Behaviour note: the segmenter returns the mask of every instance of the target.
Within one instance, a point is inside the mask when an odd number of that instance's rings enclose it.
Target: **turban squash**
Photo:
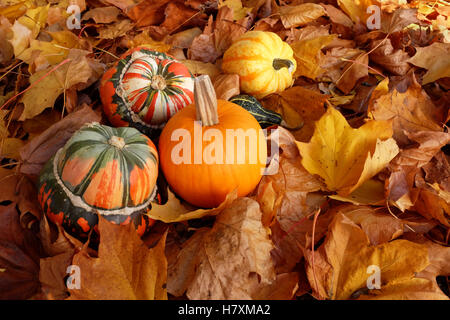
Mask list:
[[[245,33],[234,42],[225,52],[223,58],[222,69],[225,73],[239,74],[241,90],[258,98],[262,98],[272,93],[280,92],[293,85],[293,75],[296,69],[296,62],[291,47],[276,34],[272,32],[256,31],[250,31]]]
[[[188,106],[173,116],[162,130],[159,140],[159,149],[161,168],[168,183],[175,193],[188,202],[198,207],[209,208],[217,206],[225,200],[227,194],[237,189],[238,196],[244,196],[253,191],[261,179],[267,161],[267,146],[264,134],[257,120],[245,109],[231,102],[217,98],[209,77],[205,75],[196,78],[194,95],[195,103]]]
[[[116,127],[127,126],[132,126],[145,133],[149,133],[162,127],[170,117],[183,108],[193,102],[193,77],[188,68],[168,55],[143,47],[138,47],[125,52],[110,70],[106,72],[102,78],[100,86],[100,95],[105,113],[111,123]]]
[[[84,126],[75,133],[61,149],[47,162],[41,172],[39,179],[39,201],[44,212],[51,221],[64,227],[67,232],[80,239],[86,238],[89,233],[98,223],[98,213],[110,221],[117,224],[127,224],[134,221],[138,234],[142,235],[154,221],[143,214],[148,211],[156,191],[155,187],[158,173],[158,155],[155,147],[151,140],[136,129],[126,127],[114,128],[96,123],[92,123]]]

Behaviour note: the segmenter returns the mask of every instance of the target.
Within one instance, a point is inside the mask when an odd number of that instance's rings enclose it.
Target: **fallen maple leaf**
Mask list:
[[[344,12],[332,5],[325,4],[321,3],[320,5],[325,9],[326,14],[330,19],[333,23],[340,24],[349,28],[353,28],[353,23],[352,21]]]
[[[277,273],[290,272],[303,256],[303,249],[307,243],[307,235],[311,236],[313,220],[308,219],[324,202],[326,198],[318,194],[314,193],[324,187],[319,181],[305,170],[301,164],[301,158],[295,142],[295,138],[285,129],[277,127],[278,133],[272,132],[270,138],[277,134],[280,153],[279,158],[273,158],[268,168],[277,162],[278,168],[275,174],[264,176],[258,186],[255,199],[260,205],[263,214],[262,223],[272,229],[272,239],[276,248],[272,251]],[[327,224],[327,217],[320,216],[317,223],[317,234],[325,232]],[[272,139],[270,143],[277,143]]]
[[[328,189],[344,196],[349,194],[384,168],[395,156],[400,151],[392,137],[392,124],[388,121],[369,121],[358,129],[351,128],[342,114],[334,108],[329,108],[316,124],[314,134],[309,143],[296,142],[302,156],[302,164],[310,173],[319,175],[327,185]]]
[[[13,38],[9,40],[14,50],[14,56],[19,56],[29,45],[31,40],[33,39],[31,30],[30,30],[25,26],[16,20],[11,28],[11,29],[13,33]]]
[[[74,255],[72,264],[77,265],[80,271],[80,288],[69,289],[71,300],[83,300],[114,299],[127,300],[131,299],[160,300],[167,299],[166,287],[167,275],[167,263],[164,253],[166,232],[156,246],[149,249],[142,241],[136,232],[132,223],[124,226],[113,224],[100,216],[98,227],[100,238],[98,253],[98,257],[91,257],[86,249]]]
[[[381,21],[381,26],[380,24],[381,30],[385,33],[390,34],[401,31],[409,25],[414,24],[419,24],[420,22],[417,17],[417,9],[413,8],[400,8],[395,10],[391,13],[386,12],[382,12]]]
[[[199,35],[194,38],[188,50],[188,58],[192,60],[196,60],[207,63],[214,63],[220,55],[216,48],[214,39],[213,26],[213,18],[214,17],[210,16],[208,23],[204,29],[202,34]]]
[[[394,139],[401,145],[407,145],[409,140],[404,132],[433,131],[442,131],[442,126],[436,121],[438,110],[429,97],[417,82],[413,73],[409,73],[406,78],[410,83],[405,90],[399,86],[389,89],[389,79],[387,78],[380,82],[373,92],[369,103],[368,116],[376,120],[393,120]]]
[[[366,52],[360,52],[358,56],[353,60],[347,62],[343,69],[343,71],[336,83],[336,85],[343,93],[348,94],[355,86],[358,80],[368,76],[368,68],[369,58]]]
[[[373,246],[370,243],[364,231],[342,213],[338,213],[330,226],[330,232],[324,243],[314,254],[315,260],[318,264],[318,268],[314,268],[310,251],[308,255],[307,276],[317,296],[329,299],[343,299],[358,298],[362,291],[375,296],[379,299],[408,299],[408,287],[413,286],[424,287],[432,283],[428,280],[414,276],[430,265],[427,246],[401,239]],[[381,286],[379,290],[368,288],[368,281],[373,272],[368,269],[371,265],[380,269]],[[438,289],[430,295],[434,298],[442,298],[446,296]],[[420,292],[410,298],[420,298]],[[431,298],[428,294],[424,294],[422,298]],[[371,297],[365,295],[366,299]]]
[[[440,43],[436,42],[429,46],[422,48],[416,48],[416,53],[413,57],[408,60],[408,62],[417,66],[428,70],[423,79],[423,84],[427,84],[429,83],[445,77],[450,77],[450,63],[449,59],[438,57],[446,57],[450,55],[450,43]]]
[[[168,284],[169,292],[183,293],[175,284],[180,285],[182,289],[187,288],[186,296],[190,299],[251,299],[255,289],[261,284],[269,284],[276,279],[270,252],[274,246],[269,238],[268,230],[263,227],[261,221],[261,212],[257,203],[249,198],[238,198],[218,216],[213,228],[209,230],[201,229],[198,235],[183,248],[179,254],[180,259],[177,260],[172,270],[179,270],[175,275],[172,271]],[[188,258],[189,269],[185,270],[179,266],[186,264]],[[184,254],[184,250],[187,250],[188,254]]]

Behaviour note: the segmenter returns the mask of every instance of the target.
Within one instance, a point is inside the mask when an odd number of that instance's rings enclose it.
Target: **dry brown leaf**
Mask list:
[[[284,27],[287,29],[289,28],[302,26],[317,19],[325,14],[325,9],[320,5],[313,3],[305,3],[299,5],[293,6],[287,5],[278,7],[278,13],[282,22]]]
[[[268,285],[262,286],[258,288],[252,298],[255,300],[292,300],[298,288],[299,276],[298,272],[292,272],[290,273],[286,273],[278,274],[276,280],[272,283]]]
[[[212,16],[209,17],[208,23],[204,29],[202,34],[199,35],[194,38],[188,50],[188,58],[192,60],[196,60],[201,61],[206,63],[211,62],[211,63],[215,62],[220,55],[216,48],[215,43],[213,29],[213,25],[214,21]]]
[[[393,47],[390,39],[383,40],[377,40],[372,43],[372,49],[376,49],[371,52],[369,56],[370,60],[374,62],[390,72],[395,75],[405,75],[408,71],[410,69],[410,65],[408,63],[409,55],[405,51],[399,50],[395,50]]]
[[[352,21],[344,12],[332,5],[325,4],[321,3],[320,5],[325,9],[326,14],[330,19],[333,23],[339,24],[349,28],[353,28],[353,23]]]
[[[318,268],[312,266],[312,257],[310,251],[308,255],[308,265],[307,270],[308,278],[317,296],[330,299],[343,299],[358,298],[362,291],[368,294],[365,299],[373,297],[379,299],[427,299],[431,296],[444,298],[442,293],[438,288],[433,292],[425,291],[422,295],[420,289],[410,295],[410,288],[414,286],[426,287],[432,285],[432,281],[417,278],[417,274],[427,268],[430,264],[427,246],[401,239],[375,246],[371,245],[363,230],[343,214],[338,213],[330,226],[330,232],[322,246],[313,255]],[[373,272],[368,269],[373,264],[381,269],[381,290],[369,289],[367,283]]]
[[[63,119],[47,129],[42,134],[31,141],[21,149],[20,153],[22,161],[20,172],[31,175],[38,175],[43,165],[55,154],[58,149],[62,147],[73,134],[76,131],[86,123],[91,122],[98,122],[101,120],[101,116],[95,112],[87,105],[83,105],[76,111],[70,114]]]
[[[342,75],[339,78],[336,83],[336,85],[344,94],[348,94],[355,86],[359,80],[368,76],[368,68],[369,56],[365,52],[361,52],[354,60],[351,60],[344,66]]]
[[[165,7],[171,0],[142,0],[136,6],[128,7],[125,11],[129,18],[135,22],[137,27],[141,27],[160,24],[164,21],[164,11]],[[116,5],[115,3],[112,4]]]
[[[217,99],[229,100],[232,97],[240,94],[240,80],[239,75],[235,74],[220,74],[213,78],[212,79],[213,85],[216,93]]]
[[[336,35],[327,35],[311,39],[302,40],[291,43],[291,46],[294,53],[294,57],[297,63],[297,68],[294,74],[295,77],[304,76],[314,80],[324,72],[325,70],[320,67],[320,63],[323,58],[323,52],[320,50],[332,42]]]
[[[113,24],[98,29],[98,34],[99,32],[98,38],[103,39],[113,39],[121,37],[125,35],[126,35],[126,33],[132,29],[134,25],[131,21],[127,19],[123,19]]]
[[[226,6],[219,9],[215,23],[214,32],[214,42],[217,52],[221,55],[230,47],[233,42],[247,31],[248,27],[249,18],[244,18],[236,22],[233,21],[233,11],[228,7]]]
[[[0,206],[0,269],[3,269],[0,273],[0,299],[28,299],[39,290],[39,258],[40,256],[39,243],[34,234],[30,231],[22,228],[19,221],[19,214],[15,208],[15,204],[11,204],[7,206]]]
[[[142,241],[138,235],[133,224],[123,226],[113,224],[100,216],[98,227],[100,238],[98,253],[98,257],[90,257],[86,249],[74,255],[72,263],[80,268],[81,285],[79,289],[69,289],[70,295],[69,299],[74,300],[117,300],[132,300],[136,299],[155,300],[167,299],[166,287],[167,275],[167,263],[164,252],[166,235],[165,233],[156,246],[149,249]]]
[[[268,284],[275,280],[275,274],[270,254],[273,245],[269,238],[268,230],[263,227],[261,221],[261,212],[256,201],[247,198],[238,198],[219,215],[212,229],[206,231],[202,230],[197,237],[181,250],[180,254],[184,259],[178,259],[172,270],[178,270],[178,274],[172,274],[176,284],[181,284],[181,288],[187,288],[186,294],[189,299],[251,299],[255,289],[261,284]],[[186,275],[178,265],[185,264],[188,258],[190,266]],[[169,286],[179,294],[183,291],[175,286]],[[190,280],[190,284],[186,285],[185,280]],[[197,257],[192,257],[194,250]]]
[[[393,120],[394,137],[400,145],[408,144],[409,140],[404,132],[433,131],[442,131],[442,126],[438,123],[435,114],[439,111],[417,81],[412,73],[411,83],[405,91],[398,87],[389,88],[389,79],[387,78],[380,82],[374,91],[370,100],[368,112],[369,116],[376,120]]]
[[[294,86],[280,93],[268,96],[263,100],[261,101],[264,107],[270,110],[280,113],[287,124],[291,128],[297,128],[293,133],[295,137],[298,141],[309,141],[314,131],[314,123],[326,112],[325,105],[329,96],[300,86]]]
[[[85,13],[83,15],[82,20],[87,20],[92,19],[97,23],[108,24],[116,21],[119,14],[120,14],[120,10],[114,6],[107,6],[109,7],[104,7],[91,9]]]

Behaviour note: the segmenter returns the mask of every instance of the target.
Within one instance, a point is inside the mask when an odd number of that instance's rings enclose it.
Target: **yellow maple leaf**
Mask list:
[[[447,58],[450,54],[450,43],[440,43],[436,42],[429,46],[421,48],[416,48],[416,53],[413,57],[408,60],[408,62],[417,66],[428,70],[426,74],[424,75],[422,84],[427,84],[436,80],[446,77],[450,77],[450,59]]]
[[[309,143],[296,142],[302,158],[302,165],[312,174],[318,175],[324,180],[328,189],[344,196],[349,194],[378,173],[396,156],[399,150],[395,140],[391,138],[393,133],[391,121],[369,121],[357,129],[352,128],[341,113],[333,108],[329,108],[325,114],[316,122],[313,136]]]
[[[50,68],[42,70],[33,74],[30,78],[30,82],[32,86],[29,90],[25,92],[21,100],[24,104],[24,110],[19,119],[21,121],[32,118],[40,113],[47,108],[51,108],[60,94],[66,90],[77,84],[87,82],[93,72],[86,57],[89,52],[72,48],[68,56],[69,61],[63,64],[56,69]]]
[[[42,70],[44,68],[50,65],[58,64],[66,58],[70,49],[81,49],[82,47],[80,40],[75,34],[67,30],[51,32],[48,33],[52,36],[52,41],[43,41],[35,39],[31,40],[29,47],[15,57],[26,62],[29,66],[30,72]],[[40,52],[38,56],[36,56],[36,52]]]

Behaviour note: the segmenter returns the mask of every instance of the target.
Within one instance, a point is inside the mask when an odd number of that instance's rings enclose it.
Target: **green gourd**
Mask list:
[[[232,97],[229,101],[238,105],[245,109],[254,116],[262,128],[266,128],[275,125],[279,125],[287,128],[288,129],[295,130],[300,129],[303,125],[297,128],[289,128],[285,122],[282,118],[281,115],[273,111],[267,109],[263,107],[259,101],[255,97],[248,95],[243,94]]]

